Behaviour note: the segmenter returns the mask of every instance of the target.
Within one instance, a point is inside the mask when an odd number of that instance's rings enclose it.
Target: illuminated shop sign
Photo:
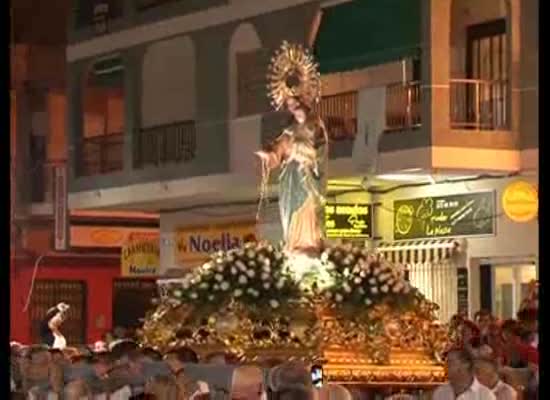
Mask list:
[[[328,238],[372,238],[372,205],[359,203],[329,203],[325,205],[325,233]]]
[[[495,195],[493,191],[464,194],[432,197],[427,197],[394,201],[393,205],[394,219],[394,239],[399,240],[444,237],[491,235],[495,234]]]

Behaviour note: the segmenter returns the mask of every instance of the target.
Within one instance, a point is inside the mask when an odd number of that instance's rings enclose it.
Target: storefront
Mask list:
[[[530,280],[537,278],[538,240],[537,197],[534,179],[513,177],[514,178],[479,179],[475,178],[451,183],[437,183],[422,185],[403,185],[383,193],[366,195],[359,192],[336,198],[338,203],[360,202],[373,204],[373,238],[367,243],[389,259],[404,266],[411,282],[441,306],[440,317],[445,320],[459,311],[472,315],[481,308],[489,309],[499,317],[512,317],[515,313]]]
[[[68,319],[64,325],[63,331],[69,343],[77,344],[88,343],[101,339],[102,335],[117,326],[133,328],[145,314],[156,291],[154,280],[159,267],[158,230],[150,229],[86,226],[71,226],[71,251],[63,253],[52,252],[44,255],[27,255],[16,259],[13,271],[10,275],[10,339],[28,343],[37,342],[39,338],[38,325],[50,308],[61,301],[71,305]],[[152,245],[140,245],[151,240]]]

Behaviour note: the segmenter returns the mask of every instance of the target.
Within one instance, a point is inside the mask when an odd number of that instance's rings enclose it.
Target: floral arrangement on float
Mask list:
[[[438,325],[435,316],[437,306],[427,300],[407,282],[401,269],[360,247],[342,246],[325,248],[318,259],[287,257],[280,247],[264,243],[248,243],[242,248],[213,254],[208,262],[180,279],[159,281],[160,294],[156,309],[149,313],[140,332],[141,339],[146,345],[164,349],[184,345],[236,351],[241,357],[255,359],[261,354],[275,356],[281,352],[310,359],[324,358],[321,349],[334,348],[348,348],[362,351],[373,364],[387,364],[393,348],[428,351],[438,360],[446,349],[446,330]]]

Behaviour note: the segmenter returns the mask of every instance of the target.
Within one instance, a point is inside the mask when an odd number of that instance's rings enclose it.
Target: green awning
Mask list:
[[[354,70],[417,56],[420,50],[421,36],[421,7],[420,0],[355,0],[350,2],[323,9],[323,15],[314,47],[314,52],[319,63],[321,73],[333,73]]]

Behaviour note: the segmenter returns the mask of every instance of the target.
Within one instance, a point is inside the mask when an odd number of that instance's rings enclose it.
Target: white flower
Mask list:
[[[330,300],[332,297],[332,293],[327,291],[325,294],[325,298]]]
[[[336,303],[337,302],[342,302],[343,300],[343,296],[339,293],[338,292],[335,296]]]
[[[384,293],[388,293],[389,289],[388,285],[384,285],[382,286],[381,286],[380,290]]]
[[[392,287],[392,292],[395,293],[399,293],[403,288],[403,284],[400,282],[399,282]]]
[[[255,252],[252,250],[250,250],[246,252],[246,256],[250,259],[254,259],[255,257]]]
[[[203,264],[203,268],[204,270],[208,270],[212,268],[212,264],[210,262],[206,262],[208,263]]]
[[[182,285],[183,289],[187,290],[189,287],[190,286],[188,282],[186,280]]]
[[[267,281],[270,277],[271,276],[267,273],[262,273],[261,278],[263,281]]]
[[[216,274],[214,277],[216,281],[220,282],[223,281],[223,275],[219,274]]]
[[[181,290],[175,290],[173,293],[174,296],[177,297],[181,297],[183,293],[182,292]]]
[[[278,308],[279,306],[279,302],[277,300],[273,299],[269,301],[270,306],[274,309]]]
[[[229,255],[227,258],[227,261],[231,263],[235,261],[235,257],[233,255]]]
[[[252,293],[252,296],[255,297],[259,297],[259,292],[256,290],[255,289]]]
[[[373,275],[378,276],[380,273],[380,268],[375,268],[373,271]]]
[[[363,287],[360,287],[359,286],[358,291],[361,295],[365,294],[365,291]]]
[[[227,281],[225,281],[221,283],[220,287],[222,291],[227,291],[229,289],[230,285]]]
[[[350,286],[346,283],[344,283],[343,286],[344,291],[347,293],[351,293],[352,290]]]
[[[213,286],[213,290],[216,291],[217,291],[221,288],[220,287],[218,284],[214,284]]]
[[[213,296],[215,295],[209,295],[208,298],[209,301],[213,301],[215,297]]]
[[[281,279],[276,283],[276,288],[278,289],[282,289],[284,285],[284,281],[285,280]]]
[[[403,292],[406,294],[410,292],[411,288],[409,284],[405,284],[404,289],[403,287]]]
[[[270,267],[271,262],[269,258],[265,258],[263,261],[263,265],[267,267]]]
[[[349,276],[350,273],[349,268],[345,268],[343,271],[343,275],[346,277]]]
[[[202,283],[199,287],[202,289],[208,289],[209,287],[208,283],[204,282],[205,283]]]
[[[247,269],[245,264],[240,260],[238,260],[235,264],[239,270],[244,272]]]
[[[245,285],[248,281],[247,277],[244,275],[240,275],[238,279],[238,283],[242,285]]]
[[[372,304],[372,300],[368,298],[365,298],[364,303],[368,306],[370,306]]]
[[[354,283],[357,285],[361,284],[362,280],[362,278],[361,277],[357,277],[354,279]]]
[[[236,275],[238,272],[238,271],[235,267],[231,267],[230,271],[232,275]]]
[[[374,278],[370,278],[368,282],[369,282],[370,285],[375,285],[376,283],[376,279]]]
[[[217,257],[219,258],[216,258],[215,262],[217,263],[215,264],[223,264],[223,258],[221,257]]]
[[[327,262],[329,258],[329,254],[327,252],[323,252],[323,253],[320,258],[322,262]]]
[[[192,292],[190,295],[191,300],[192,299],[196,299],[198,298],[198,294],[196,292]]]
[[[224,265],[220,264],[218,266],[217,264],[216,271],[221,272],[223,272],[224,268]]]
[[[361,276],[359,277],[365,278],[367,275],[367,271],[365,270],[361,270],[359,275]]]
[[[378,288],[375,286],[374,286],[370,288],[370,292],[373,294],[377,294],[378,292]]]
[[[265,282],[263,285],[264,289],[269,290],[271,286],[272,285],[268,282]]]
[[[255,275],[255,271],[251,269],[250,269],[248,270],[247,270],[246,274],[247,274],[249,278],[253,278]]]
[[[234,296],[236,297],[240,297],[243,293],[241,289],[236,289],[233,293]]]

